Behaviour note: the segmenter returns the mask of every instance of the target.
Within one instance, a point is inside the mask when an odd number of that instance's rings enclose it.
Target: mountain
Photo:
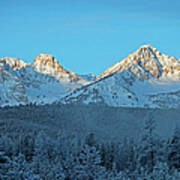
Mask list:
[[[88,84],[87,81],[86,81],[82,78],[69,70],[65,70],[60,64],[58,64],[57,58],[56,60],[53,56],[46,54],[41,54],[34,60],[34,64],[33,64],[36,71],[43,74],[48,74],[54,77],[62,83],[64,87],[68,90],[72,90],[78,88],[76,87],[80,87],[83,85]]]
[[[97,76],[93,74],[88,74],[84,75],[79,75],[80,77],[89,82],[95,81],[97,78]]]
[[[121,106],[130,107],[150,107],[165,108],[174,107],[176,108],[180,106],[180,60],[173,57],[167,56],[161,53],[155,48],[149,45],[146,45],[139,48],[135,53],[131,54],[125,59],[121,61],[105,71],[103,74],[98,77],[96,81],[90,84],[76,90],[68,95],[62,99],[63,103],[81,103],[86,104],[95,103],[99,103],[117,107]]]
[[[40,104],[47,103],[51,103],[61,98],[62,96],[71,91],[81,87],[89,83],[85,80],[79,76],[72,72],[63,68],[53,56],[46,54],[40,54],[34,61],[34,63],[28,64],[22,61],[21,59],[8,57],[0,59],[0,78],[1,82],[0,103],[1,106],[7,105],[11,105],[26,104],[30,102]]]
[[[28,103],[28,99],[26,94],[25,89],[23,85],[19,79],[15,76],[14,76],[10,73],[7,71],[0,68],[0,106],[9,105],[9,104],[14,105],[18,105],[19,103],[20,102],[24,104]]]
[[[137,79],[147,79],[145,80],[153,79],[166,80],[175,81],[179,81],[180,79],[180,60],[179,60],[174,57],[167,56],[161,53],[155,48],[149,45],[146,45],[139,48],[134,54],[130,54],[127,58],[118,63],[117,63],[113,66],[105,71],[99,78],[100,79],[104,77],[108,76],[117,72],[122,72],[129,71],[134,74],[139,78]]]
[[[0,99],[0,106],[10,105],[27,104],[31,102],[39,104],[58,102],[66,104],[76,103],[85,104],[97,103],[115,107],[138,107],[175,108],[180,107],[180,60],[163,54],[148,44],[139,48],[135,53],[131,54],[126,58],[117,63],[108,69],[98,77],[92,74],[82,75],[78,75],[69,70],[66,70],[59,64],[57,59],[51,55],[47,54],[41,54],[35,59],[33,63],[28,64],[18,58],[14,58],[8,57],[0,59],[0,78],[1,82]]]

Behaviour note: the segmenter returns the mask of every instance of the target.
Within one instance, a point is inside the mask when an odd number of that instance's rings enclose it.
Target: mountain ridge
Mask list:
[[[148,70],[154,78],[157,78],[161,76],[161,72],[159,71],[163,70],[164,72],[163,77],[171,76],[167,74],[169,73],[172,74],[174,69],[180,71],[180,60],[172,56],[172,57],[161,53],[161,52],[149,45],[145,45],[140,47],[137,51],[132,54],[131,54],[126,58],[117,63],[109,68],[99,76],[99,79],[110,74],[112,74],[116,72],[122,72],[128,69],[129,69],[133,72],[134,69],[134,73],[139,77],[137,78],[142,78],[141,74],[142,75],[143,75],[146,80],[149,79],[147,72]],[[153,70],[149,63],[151,63],[155,66]],[[180,74],[177,75],[180,77]],[[179,62],[178,63],[178,64],[175,63]]]
[[[0,74],[2,77],[4,73],[9,75],[9,81],[2,81],[2,87],[5,87],[5,83],[10,83],[1,91],[0,98],[2,99],[6,99],[6,101],[0,101],[0,105],[11,105],[26,104],[31,102],[39,104],[46,103],[51,103],[58,99],[66,93],[84,85],[90,83],[74,73],[69,70],[65,70],[58,62],[58,60],[51,55],[45,54],[40,54],[34,61],[33,63],[25,63],[22,59],[18,58],[7,57],[0,59],[0,68],[5,72]],[[25,97],[27,101],[21,101],[21,99],[16,99],[13,95],[16,88],[17,91],[20,84],[24,90],[20,95]],[[15,88],[8,88],[12,86]],[[13,79],[17,79],[14,82]],[[10,97],[9,98],[4,97]],[[21,92],[23,91],[18,91]]]
[[[2,87],[6,87],[1,93],[0,97],[13,97],[12,99],[16,99],[12,95],[13,93],[11,89],[16,89],[21,86],[24,91],[20,91],[27,101],[23,101],[24,104],[31,102],[40,104],[58,102],[69,103],[80,102],[85,104],[94,103],[104,103],[110,106],[150,107],[161,107],[166,96],[171,99],[175,97],[180,100],[178,95],[180,90],[180,60],[174,57],[167,56],[156,49],[149,45],[145,45],[140,47],[137,51],[131,54],[127,57],[106,70],[98,77],[92,74],[86,75],[78,75],[69,70],[65,70],[62,65],[60,65],[57,59],[51,55],[47,54],[39,54],[35,59],[33,63],[26,63],[19,58],[7,57],[0,59],[0,68],[5,72],[10,74],[10,78],[15,78],[16,80],[8,82],[15,83],[13,87],[9,89],[10,85],[3,86],[4,81],[2,81]],[[22,102],[17,100],[17,104]],[[175,104],[179,106],[180,102]],[[1,106],[4,103],[0,103]]]
[[[142,107],[162,107],[162,101],[161,104],[159,99],[157,103],[158,98],[162,100],[162,95],[164,92],[167,96],[172,95],[171,92],[175,92],[180,91],[180,60],[174,57],[167,56],[161,53],[155,48],[149,45],[146,45],[139,48],[135,53],[131,54],[126,58],[108,69],[98,77],[96,81],[75,91],[75,93],[72,93],[63,99],[64,103],[74,103],[80,102],[86,104],[99,102],[104,103],[111,106],[119,106]],[[179,83],[175,88],[175,90],[173,86],[175,83]],[[175,107],[179,106],[179,103],[175,103]],[[168,107],[168,102],[166,102],[166,107]],[[175,98],[179,99],[179,95]]]

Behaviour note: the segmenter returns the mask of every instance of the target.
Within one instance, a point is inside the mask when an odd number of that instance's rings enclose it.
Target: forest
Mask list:
[[[122,138],[119,131],[119,138],[117,136],[115,140],[101,141],[97,133],[89,130],[84,136],[80,136],[79,131],[70,131],[66,126],[62,126],[63,123],[69,123],[66,118],[65,112],[61,108],[62,114],[57,114],[56,108],[54,107],[43,114],[44,109],[48,109],[48,107],[38,107],[29,105],[28,107],[18,107],[18,109],[10,108],[1,109],[0,118],[0,179],[5,180],[176,180],[180,179],[180,129],[177,125],[173,130],[172,135],[168,138],[164,138],[158,135],[156,130],[157,124],[152,115],[146,119],[140,134],[138,142],[136,137],[127,136]],[[57,122],[57,116],[61,122],[56,130]],[[77,115],[71,120],[76,122]],[[120,110],[126,113],[131,110]],[[36,126],[32,123],[36,121]],[[136,110],[137,114],[140,110]],[[46,126],[41,125],[46,123]]]

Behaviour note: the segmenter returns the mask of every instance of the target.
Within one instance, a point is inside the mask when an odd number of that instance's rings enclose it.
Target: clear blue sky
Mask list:
[[[0,58],[5,56],[20,57],[26,62],[32,62],[37,55],[41,53],[49,53],[56,57],[65,68],[81,74],[90,73],[100,74],[116,62],[121,60],[144,44],[150,44],[164,53],[180,58],[180,0],[0,0]]]

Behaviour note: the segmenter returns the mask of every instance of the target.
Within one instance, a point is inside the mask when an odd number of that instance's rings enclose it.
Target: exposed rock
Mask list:
[[[179,60],[174,57],[167,56],[163,54],[162,54],[155,48],[149,45],[144,45],[146,46],[143,46],[139,49],[133,54],[131,54],[126,58],[120,62],[115,64],[115,65],[105,71],[98,79],[105,77],[117,72],[124,72],[128,70],[128,69],[133,73],[140,79],[146,79],[146,80],[154,78],[173,80],[174,81],[180,80],[180,60]]]
[[[74,82],[82,84],[87,84],[87,82],[80,77],[74,73],[68,70],[67,71],[59,64],[58,63],[57,59],[52,56],[48,54],[40,54],[34,61],[34,66],[37,72],[43,73],[45,74],[49,74],[56,77],[58,80],[63,81],[70,82]]]
[[[0,60],[0,64],[1,68],[3,66],[9,65],[13,70],[20,69],[26,67],[27,64],[19,58],[6,57],[1,59]]]

